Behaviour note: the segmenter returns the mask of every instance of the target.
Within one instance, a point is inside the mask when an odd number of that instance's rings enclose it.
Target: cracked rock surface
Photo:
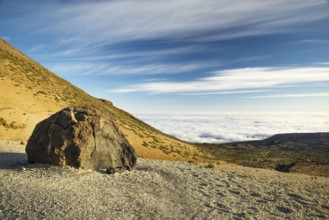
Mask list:
[[[68,107],[58,112],[36,125],[36,126],[26,146],[26,151],[29,163],[47,163],[60,166],[71,166],[88,170],[96,170],[105,169],[109,172],[112,173],[118,170],[131,170],[136,164],[137,159],[134,150],[114,123],[111,115],[90,107]]]

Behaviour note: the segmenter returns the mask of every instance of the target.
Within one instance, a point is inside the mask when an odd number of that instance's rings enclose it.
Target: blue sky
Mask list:
[[[92,0],[68,1],[60,0],[48,1],[0,0],[0,36],[49,69],[94,96],[109,99],[117,106],[133,113],[201,113],[240,112],[329,112],[329,1],[317,0],[250,0],[246,1],[210,0],[138,0],[116,0],[110,1]]]

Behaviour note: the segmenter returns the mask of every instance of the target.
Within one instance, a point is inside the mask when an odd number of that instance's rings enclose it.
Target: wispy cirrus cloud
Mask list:
[[[329,66],[329,62],[319,62],[316,64],[320,65],[324,65]]]
[[[314,97],[329,97],[329,93],[310,93],[306,94],[290,94],[274,95],[257,96],[247,97],[250,98],[256,99],[269,98],[297,98]]]
[[[138,1],[130,0],[121,0],[119,1],[79,1],[73,2],[54,1],[43,4],[33,1],[34,5],[29,5],[29,12],[26,16],[18,14],[17,18],[8,21],[13,26],[23,23],[26,25],[20,27],[23,31],[34,30],[30,35],[46,35],[54,41],[44,49],[37,44],[30,50],[43,59],[48,57],[54,67],[52,70],[62,75],[91,73],[108,74],[113,70],[112,74],[150,74],[186,72],[196,70],[195,64],[174,64],[170,58],[179,54],[187,54],[179,59],[184,59],[192,53],[199,53],[199,58],[203,57],[202,51],[209,54],[211,48],[203,48],[207,42],[220,41],[249,36],[255,36],[285,33],[293,33],[297,31],[305,31],[306,25],[320,20],[329,19],[328,4],[325,0],[313,1],[282,0],[270,1],[252,0],[248,1],[208,0],[175,0],[161,1],[142,0]],[[151,45],[129,49],[131,45],[120,45],[124,43],[131,43],[135,45],[153,40],[164,43],[158,47]],[[135,62],[134,66],[125,67],[108,61],[114,59],[130,59]],[[103,62],[94,66],[94,72],[88,68],[90,62]],[[67,59],[74,62],[70,66],[61,59]],[[54,54],[50,57],[42,54],[42,50],[46,53]],[[197,69],[208,68],[215,65],[201,66]],[[215,48],[217,52],[211,59],[218,56],[219,48]],[[26,24],[25,20],[34,20]],[[84,72],[80,66],[87,68]],[[177,42],[185,42],[178,46]],[[82,61],[88,64],[80,65]],[[141,73],[144,69],[147,73]],[[260,55],[249,56],[256,57]]]
[[[130,85],[115,90],[113,91],[121,93],[138,92],[161,93],[183,93],[202,92],[206,93],[220,91],[232,91],[237,90],[270,88],[278,86],[285,86],[303,84],[308,83],[329,81],[329,67],[311,67],[289,68],[283,68],[266,67],[262,68],[245,68],[224,70],[213,72],[213,76],[201,78],[197,80],[185,82],[162,81]]]
[[[103,63],[93,62],[76,62],[74,63],[62,63],[55,65],[50,65],[49,68],[53,71],[62,75],[135,75],[149,75],[166,74],[183,73],[198,70],[203,68],[207,68],[213,65],[219,65],[217,64],[208,62],[195,64],[191,63],[179,63],[165,64],[157,63],[140,65],[128,64]]]
[[[307,39],[305,40],[301,40],[294,43],[302,44],[300,43],[311,44],[329,44],[329,39]]]
[[[206,49],[196,45],[190,45],[188,46],[184,46],[172,48],[164,48],[153,50],[141,50],[135,51],[123,50],[119,50],[109,51],[107,55],[103,55],[96,50],[92,50],[84,48],[72,48],[68,50],[61,51],[45,55],[50,58],[58,58],[68,60],[96,61],[132,58],[154,58],[167,56],[188,53],[192,53]],[[257,57],[244,58],[249,60],[252,59],[263,59],[259,56]],[[41,45],[35,45],[31,50],[35,47],[39,47]],[[212,48],[207,48],[206,48],[208,52]],[[85,56],[88,52],[89,56]]]
[[[306,24],[329,18],[328,9],[328,2],[324,0],[306,1],[292,0],[288,1],[282,0],[271,1],[253,0],[246,1],[240,0],[236,1],[222,0],[215,1],[211,0],[161,0],[157,1],[145,0],[136,1],[132,0],[121,0],[119,1],[78,1],[74,3],[55,1],[40,5],[37,1],[31,1],[29,8],[34,17],[30,13],[28,19],[23,15],[9,21],[19,24],[24,23],[23,29],[29,30],[33,29],[35,34],[50,34],[55,37],[58,45],[73,47],[99,47],[124,41],[159,39],[165,39],[173,41],[213,41],[230,39],[239,37],[294,32],[305,29]],[[33,19],[33,22],[28,23],[24,21]]]
[[[74,42],[83,43],[105,43],[138,39],[150,39],[162,37],[168,37],[174,39],[191,36],[198,40],[206,40],[227,39],[236,37],[283,32],[290,32],[292,27],[297,29],[303,24],[323,19],[328,18],[328,2],[323,0],[315,1],[299,1],[295,0],[287,1],[283,0],[271,1],[252,0],[248,1],[236,1],[234,2],[226,0],[217,1],[207,0],[202,1],[194,0],[151,1],[147,0],[136,1],[129,0],[124,0],[120,1],[86,1],[79,5],[69,4],[64,8],[55,9],[42,14],[54,23],[43,31],[58,32],[66,31],[66,35],[79,40]],[[212,36],[208,31],[213,31]],[[203,31],[206,35],[202,35]]]
[[[35,52],[40,51],[46,48],[47,46],[44,44],[38,44],[33,46],[32,46],[30,50],[31,52]]]
[[[218,95],[235,94],[240,94],[253,93],[270,92],[274,90],[239,90],[237,91],[226,91],[222,92],[224,91],[218,92],[208,92],[192,93],[183,93],[180,95],[196,96],[213,95]]]

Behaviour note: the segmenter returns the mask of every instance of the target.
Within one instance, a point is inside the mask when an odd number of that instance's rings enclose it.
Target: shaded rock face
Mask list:
[[[47,163],[55,165],[64,166],[68,165],[78,168],[95,170],[106,169],[109,173],[113,173],[118,170],[130,170],[136,165],[137,159],[134,150],[115,124],[114,124],[110,114],[106,114],[96,109],[88,107],[68,107],[56,113],[45,120],[37,124],[26,146],[26,151],[29,163]]]
[[[290,172],[291,168],[293,168],[296,164],[296,162],[294,162],[290,164],[278,164],[275,169],[276,170],[282,172]]]

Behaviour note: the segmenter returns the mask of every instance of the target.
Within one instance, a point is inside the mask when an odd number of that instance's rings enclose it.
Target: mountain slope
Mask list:
[[[115,117],[116,122],[128,140],[136,150],[138,156],[147,158],[164,159],[201,161],[212,160],[201,152],[193,145],[164,134],[139,120],[130,114],[114,106],[108,101],[95,98],[56,75],[29,58],[4,40],[0,39],[0,138],[13,139],[20,139],[24,141],[28,139],[36,123],[44,119],[53,113],[67,106],[73,105],[84,106],[84,105],[97,107],[102,110],[111,112]]]

